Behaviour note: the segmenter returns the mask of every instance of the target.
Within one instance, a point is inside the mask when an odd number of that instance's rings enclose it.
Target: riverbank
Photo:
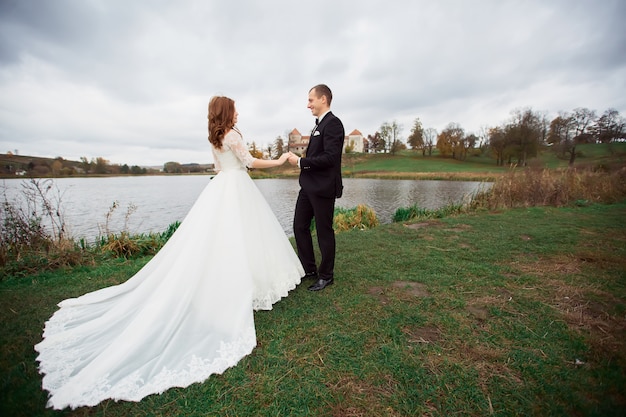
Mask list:
[[[57,412],[45,409],[46,395],[41,390],[32,346],[40,340],[43,325],[60,300],[126,280],[150,259],[110,259],[94,266],[83,266],[33,275],[0,283],[1,381],[0,414],[15,416],[121,416],[134,415],[175,416],[228,415],[335,416],[482,415],[621,416],[626,412],[626,203],[557,208],[543,207],[476,212],[424,222],[387,224],[367,231],[350,231],[337,234],[336,284],[320,293],[310,293],[303,283],[271,311],[255,313],[258,347],[235,367],[185,389],[172,389],[137,403],[107,401],[91,409]]]

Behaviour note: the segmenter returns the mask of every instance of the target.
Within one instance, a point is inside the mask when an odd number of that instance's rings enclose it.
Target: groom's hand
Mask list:
[[[288,158],[290,164],[294,166],[297,165],[298,161],[299,158],[294,154],[290,152],[289,160]]]

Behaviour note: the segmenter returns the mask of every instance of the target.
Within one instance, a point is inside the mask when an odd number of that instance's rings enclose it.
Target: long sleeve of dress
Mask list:
[[[251,168],[254,158],[250,153],[245,145],[241,136],[235,131],[231,130],[224,138],[223,142],[223,146],[225,145],[229,147],[236,156],[247,168]]]

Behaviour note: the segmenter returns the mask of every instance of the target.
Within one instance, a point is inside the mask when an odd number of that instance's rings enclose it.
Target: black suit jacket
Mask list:
[[[300,176],[299,180],[301,188],[306,192],[310,192],[321,197],[338,198],[342,195],[343,187],[341,173],[341,159],[345,133],[342,121],[329,111],[311,134],[305,156],[300,159]]]

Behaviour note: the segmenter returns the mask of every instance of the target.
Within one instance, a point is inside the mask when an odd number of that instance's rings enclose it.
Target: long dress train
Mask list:
[[[145,266],[126,282],[60,302],[60,307],[46,323],[42,341],[35,346],[40,373],[44,374],[42,385],[50,394],[48,406],[57,409],[93,406],[106,399],[137,401],[150,394],[161,393],[171,387],[184,387],[223,372],[251,352],[256,345],[253,310],[268,310],[298,284],[304,272],[295,252],[270,207],[246,171],[251,159],[239,134],[233,130],[225,136],[221,150],[213,150],[216,166],[220,171],[206,186],[177,230],[166,244]]]

